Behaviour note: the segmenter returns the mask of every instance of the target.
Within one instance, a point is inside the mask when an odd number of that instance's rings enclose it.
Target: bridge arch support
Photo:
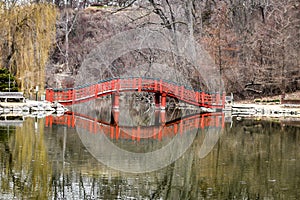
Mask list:
[[[155,93],[155,103],[156,107],[162,110],[166,108],[166,103],[167,97],[175,97],[179,100],[186,103],[191,105],[209,108],[222,109],[225,104],[225,92],[208,93],[201,91],[196,91],[190,88],[168,81],[159,80],[150,78],[131,77],[127,78],[116,78],[109,80],[102,81],[95,84],[87,85],[82,87],[61,89],[54,89],[48,88],[46,91],[46,100],[52,102],[56,101],[64,105],[70,105],[88,101],[92,99],[107,95],[112,95],[112,106],[118,110],[119,104],[119,98],[121,92],[146,92]]]
[[[166,106],[166,102],[167,94],[163,92],[164,93],[161,93],[157,92],[156,94],[155,92],[154,98],[155,108],[158,109],[165,110]]]
[[[117,109],[118,110],[119,109],[120,99],[120,93],[119,92],[115,92],[111,94],[112,104],[112,109]]]

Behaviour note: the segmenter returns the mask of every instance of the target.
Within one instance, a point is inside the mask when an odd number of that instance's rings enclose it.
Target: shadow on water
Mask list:
[[[0,134],[1,182],[0,199],[32,199],[141,199],[299,199],[300,189],[300,151],[299,147],[300,137],[300,128],[275,122],[250,120],[234,121],[232,125],[226,123],[222,126],[224,115],[211,116],[207,115],[186,115],[167,110],[165,116],[166,120],[162,122],[160,113],[158,124],[155,115],[146,116],[138,122],[133,122],[126,126],[125,121],[129,118],[134,119],[136,115],[119,113],[119,120],[111,120],[111,111],[102,112],[91,112],[83,113],[85,117],[72,115],[42,119],[26,118],[21,127],[9,126],[1,126]],[[181,155],[169,164],[153,171],[145,169],[150,166],[157,166],[156,161],[165,162],[167,156],[155,157],[146,161],[143,157],[128,158],[114,154],[111,148],[106,147],[103,141],[109,142],[117,147],[135,155],[155,152],[176,143],[171,150],[176,153],[187,142],[188,146]],[[162,130],[150,135],[145,131],[144,127],[155,127]],[[114,163],[122,166],[123,171],[111,168]],[[111,163],[101,163],[105,154]],[[131,168],[139,169],[143,169],[137,173],[129,172]],[[140,129],[140,135],[132,134]],[[170,114],[180,118],[171,119]],[[117,138],[117,126],[120,132]],[[85,116],[92,113],[89,118]],[[169,152],[166,148],[164,153]]]

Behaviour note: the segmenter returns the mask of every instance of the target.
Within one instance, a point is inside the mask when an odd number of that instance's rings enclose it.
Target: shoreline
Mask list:
[[[226,105],[224,111],[225,112],[229,112],[232,116],[248,118],[269,119],[279,119],[277,118],[283,119],[287,119],[287,118],[299,120],[299,124],[300,122],[300,105],[298,104],[277,104],[271,103],[273,104],[253,103],[244,103],[238,102],[230,105]]]
[[[288,93],[284,94],[284,99],[281,99],[282,95],[277,95],[265,97],[249,100],[239,100],[230,104],[226,104],[225,107],[224,112],[230,112],[232,116],[252,118],[263,119],[290,119],[294,121],[299,121],[300,124],[300,105],[298,100],[300,100],[300,91],[296,91],[298,92]]]

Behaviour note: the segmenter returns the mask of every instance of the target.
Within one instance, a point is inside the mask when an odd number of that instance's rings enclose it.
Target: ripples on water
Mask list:
[[[46,119],[26,118],[21,126],[0,126],[0,171],[0,199],[138,199],[300,199],[300,128],[292,125],[287,125],[277,122],[258,121],[252,120],[233,121],[215,129],[216,134],[221,134],[211,150],[204,158],[199,158],[199,152],[203,144],[206,134],[214,134],[213,132],[208,132],[209,128],[201,128],[196,132],[192,144],[178,160],[163,168],[155,171],[142,173],[131,173],[114,170],[98,161],[93,153],[86,147],[76,128],[53,124],[47,127]],[[164,136],[160,139],[156,138],[141,139],[121,138],[111,138],[108,133],[107,138],[120,148],[133,152],[150,152],[161,148],[169,143],[175,136]],[[104,154],[110,151],[110,149],[102,149],[100,153]],[[111,159],[123,159],[112,155]],[[86,130],[87,138],[92,134]],[[186,138],[183,131],[181,138]],[[156,160],[149,160],[150,164]]]

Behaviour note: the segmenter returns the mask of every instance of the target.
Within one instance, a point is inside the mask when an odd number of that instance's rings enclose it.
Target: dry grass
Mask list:
[[[296,91],[298,92],[288,93],[287,92],[285,99],[300,99],[300,91]],[[273,96],[261,98],[261,100],[270,100],[281,99],[281,95],[276,95],[274,96]],[[236,101],[236,103],[246,104],[249,103],[254,103],[254,100],[238,100],[240,101]]]

